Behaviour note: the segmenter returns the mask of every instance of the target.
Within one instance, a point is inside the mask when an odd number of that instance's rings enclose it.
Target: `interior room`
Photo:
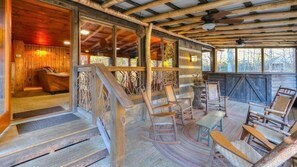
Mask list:
[[[222,166],[249,167],[293,167],[297,165],[297,0],[70,0],[1,0],[0,6],[0,167],[70,167],[74,166],[87,167],[218,167]]]
[[[12,111],[12,119],[22,119],[55,113],[61,113],[69,110],[69,91],[71,67],[71,53],[70,49],[71,45],[70,28],[70,12],[71,11],[37,2],[22,0],[12,2],[12,45],[11,68],[11,85],[12,103],[11,107]]]

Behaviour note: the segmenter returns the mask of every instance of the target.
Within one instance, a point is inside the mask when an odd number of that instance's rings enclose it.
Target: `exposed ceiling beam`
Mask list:
[[[270,44],[246,44],[244,47],[258,48],[265,47],[271,48],[276,47],[296,47],[297,45],[297,44],[288,44],[272,43],[274,44],[268,43]],[[225,45],[213,45],[217,48],[234,48],[238,47],[237,45],[233,45],[227,44]]]
[[[292,18],[296,18],[297,16],[297,11],[292,11],[294,12],[276,12],[272,13],[258,14],[244,16],[238,17],[232,17],[233,20],[233,18],[240,19],[244,19],[244,21],[258,20],[265,19],[275,19]],[[194,23],[182,26],[171,28],[170,28],[167,30],[174,31],[185,31],[194,28],[201,27],[201,20],[202,19],[198,20]],[[222,21],[224,20],[228,20],[229,18],[225,19],[222,19]],[[232,26],[238,28],[237,25]],[[244,24],[243,24],[241,25],[246,25]],[[230,27],[229,25],[228,27]]]
[[[112,6],[116,4],[125,1],[123,0],[107,0],[101,5],[103,8],[107,8]]]
[[[195,16],[197,17],[187,18],[182,19],[171,21],[159,23],[156,24],[156,26],[166,26],[178,24],[188,22],[201,22],[202,20],[201,21],[202,16]],[[203,15],[206,15],[207,13],[208,12],[204,12]]]
[[[193,13],[204,12],[204,11],[219,7],[231,5],[243,3],[248,1],[250,0],[221,0],[219,1],[211,2],[190,7],[172,11],[164,13],[154,16],[148,17],[141,20],[144,22],[149,22],[157,20],[161,20],[163,19],[175,17],[187,14]]]
[[[100,26],[99,28],[87,36],[82,42],[83,44],[85,42],[94,36],[101,31],[104,27],[105,26]]]
[[[222,35],[203,36],[201,36],[193,37],[193,38],[198,40],[209,39],[227,38],[238,37],[249,37],[266,36],[271,36],[288,35],[297,35],[297,32],[278,32],[274,33],[252,33],[238,34]]]
[[[271,21],[255,23],[250,23],[235,25],[220,26],[216,26],[215,29],[217,31],[224,30],[241,29],[257,28],[264,27],[282,26],[286,25],[295,24],[297,23],[297,19],[292,19],[288,20],[272,21]],[[181,32],[180,34],[184,34],[200,32],[206,31],[201,28],[199,29],[198,29],[186,31]]]
[[[278,39],[282,40],[285,39],[283,40],[288,39],[293,39],[297,41],[297,36],[292,36],[292,35],[290,36],[270,36],[256,37],[252,37],[242,38],[243,40],[247,40],[251,39],[256,40],[261,40],[268,39],[266,40]],[[239,38],[219,38],[217,39],[203,39],[202,41],[206,42],[213,41],[223,41],[232,40],[236,40]]]
[[[165,3],[167,3],[172,1],[174,0],[156,0],[158,1],[153,1],[146,4],[141,5],[141,6],[130,9],[124,12],[124,14],[129,15],[139,11],[147,9],[152,7],[161,5]]]
[[[194,30],[188,31],[189,34],[193,34],[191,35],[187,35],[187,37],[190,37],[200,35],[213,35],[228,34],[245,33],[253,33],[270,32],[274,32],[291,31],[297,31],[297,26],[284,26],[282,27],[264,28],[245,29],[241,30],[234,30],[214,31],[208,32],[210,31],[200,30]]]
[[[297,0],[287,0],[285,1],[284,1],[276,3],[272,1],[272,3],[265,4],[261,5],[254,6],[240,9],[232,10],[232,14],[229,15],[236,14],[241,14],[253,12],[258,11],[263,11],[269,9],[282,8],[294,5],[297,5]]]

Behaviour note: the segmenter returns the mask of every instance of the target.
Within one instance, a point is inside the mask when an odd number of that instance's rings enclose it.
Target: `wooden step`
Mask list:
[[[28,133],[15,137],[7,142],[0,139],[0,158],[1,166],[11,166],[40,156],[70,145],[90,138],[99,134],[97,127],[89,123],[83,119],[69,122],[63,124],[39,130]]]
[[[58,167],[56,166],[63,167],[82,166],[86,166],[93,163],[103,159],[104,158],[108,155],[108,152],[101,137],[99,136],[95,136],[97,137],[94,137],[89,140],[79,143],[58,151],[41,157],[24,163],[17,166],[20,167]]]
[[[110,156],[105,156],[107,157],[90,165],[87,167],[110,167]]]

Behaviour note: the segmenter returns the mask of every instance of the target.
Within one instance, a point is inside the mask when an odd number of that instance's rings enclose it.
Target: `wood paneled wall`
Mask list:
[[[193,85],[193,75],[200,74],[201,74],[202,77],[202,68],[201,70],[202,64],[201,65],[202,57],[201,59],[202,53],[202,51],[201,53],[202,47],[200,45],[189,42],[184,41],[180,40],[182,41],[179,41],[179,57],[178,61],[180,71],[179,72],[179,83],[181,92],[179,93],[185,93],[191,91],[192,91],[191,85]],[[198,57],[198,61],[196,62],[191,62],[191,55],[197,55]]]
[[[37,70],[43,67],[48,66],[53,68],[58,72],[69,72],[70,70],[70,62],[71,60],[70,51],[68,47],[43,46],[35,45],[25,44],[24,63],[24,72],[26,77],[25,78],[24,85],[25,87],[38,86],[40,85],[37,74]]]

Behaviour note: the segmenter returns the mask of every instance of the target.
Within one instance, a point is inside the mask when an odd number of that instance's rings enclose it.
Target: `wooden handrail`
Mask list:
[[[108,91],[113,92],[117,99],[124,108],[132,108],[134,105],[135,104],[131,101],[129,97],[123,89],[121,85],[118,83],[116,79],[108,69],[102,64],[92,64],[96,67],[95,70],[96,73],[102,81]]]
[[[145,67],[134,67],[118,66],[119,67],[113,66],[109,66],[111,67],[106,67],[108,70],[113,72],[120,71],[145,71]],[[152,67],[152,71],[179,71],[179,68],[163,67]]]
[[[116,79],[109,70],[109,69],[104,66],[104,65],[100,63],[101,64],[97,63],[99,64],[95,64],[83,65],[77,66],[78,72],[81,72],[92,71],[92,69],[95,69],[95,72],[96,74],[102,81],[107,90],[115,95],[117,99],[120,103],[125,109],[131,108],[135,105],[134,104],[130,99],[129,97],[123,89],[121,85],[118,83]]]

